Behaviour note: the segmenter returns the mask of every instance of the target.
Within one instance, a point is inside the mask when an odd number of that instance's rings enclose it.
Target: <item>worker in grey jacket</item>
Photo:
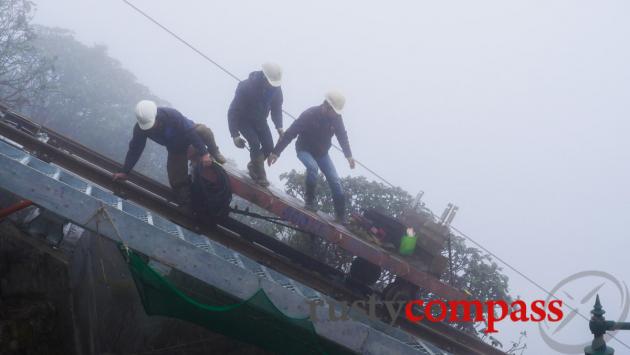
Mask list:
[[[345,97],[337,91],[331,91],[325,95],[325,100],[321,105],[310,108],[303,112],[279,140],[268,159],[268,165],[275,163],[281,153],[292,140],[297,136],[296,149],[298,158],[306,166],[305,207],[311,210],[315,210],[315,192],[318,170],[321,169],[331,189],[337,222],[345,222],[345,196],[337,172],[328,152],[332,144],[332,135],[336,136],[351,169],[355,168],[355,162],[352,155],[347,134],[341,115],[342,110],[345,104]]]
[[[261,71],[253,71],[248,78],[238,84],[234,98],[228,110],[228,122],[230,133],[236,146],[240,148],[245,148],[245,139],[249,145],[251,160],[247,166],[251,178],[260,185],[265,187],[269,185],[264,166],[264,161],[273,148],[273,140],[269,126],[266,119],[271,113],[271,118],[279,135],[283,135],[282,120],[282,112],[283,94],[280,86],[282,73],[281,69],[276,63],[264,63]]]

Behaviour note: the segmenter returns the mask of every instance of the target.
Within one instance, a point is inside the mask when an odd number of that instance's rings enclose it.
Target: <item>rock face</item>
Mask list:
[[[53,250],[48,253],[22,236],[23,234],[9,222],[2,222],[0,226],[0,354],[58,354],[62,355],[75,353],[72,337],[72,320],[66,262],[59,253]]]
[[[145,314],[132,278],[118,248],[113,242],[86,232],[78,239],[67,238],[57,249],[52,249],[44,238],[24,233],[10,221],[0,222],[0,354],[58,354],[62,355],[151,353],[160,354],[266,354],[261,349],[244,344],[189,323],[164,317],[150,317]],[[190,290],[200,287],[189,280],[182,280]]]

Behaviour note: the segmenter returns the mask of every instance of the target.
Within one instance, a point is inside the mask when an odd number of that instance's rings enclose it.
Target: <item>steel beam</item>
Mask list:
[[[270,266],[327,294],[346,300],[354,298],[351,291],[314,272],[302,268],[289,261],[286,257],[275,255],[264,248],[240,238],[237,234],[232,233],[229,229],[237,229],[238,222],[228,228],[219,227],[218,229],[204,228],[199,229],[191,219],[184,215],[165,199],[149,190],[131,183],[119,184],[113,183],[109,172],[53,146],[38,140],[31,135],[14,127],[0,120],[0,134],[22,145],[48,161],[52,161],[92,181],[100,184],[165,216],[179,224],[202,233],[224,244],[230,248],[244,252],[255,260],[266,266]],[[484,343],[475,337],[461,332],[446,324],[438,323],[427,323],[413,324],[402,320],[396,324],[408,332],[428,340],[437,345],[457,353],[468,354],[503,354],[503,352]],[[248,230],[244,229],[240,233],[254,235],[261,232],[252,229]],[[264,241],[264,234],[258,238]]]
[[[263,289],[275,305],[284,313],[292,317],[304,317],[309,315],[309,306],[306,299],[269,280],[261,279],[250,272],[221,258],[196,247],[191,244],[114,207],[50,177],[45,174],[0,154],[0,187],[17,195],[31,200],[44,209],[52,211],[71,222],[146,255],[152,259],[189,275],[223,291],[240,300],[249,299],[259,288]],[[411,354],[415,352],[411,347],[364,324],[353,320],[332,322],[327,320],[325,311],[321,309],[314,324],[318,335],[358,353],[379,354],[399,353],[404,354]]]
[[[243,198],[275,214],[302,229],[328,241],[339,245],[345,250],[388,270],[414,284],[447,299],[467,299],[468,295],[441,281],[429,273],[417,269],[401,258],[373,244],[367,242],[355,236],[344,227],[327,220],[321,215],[305,210],[292,197],[288,196],[281,191],[261,188],[250,179],[238,171],[227,168],[233,192]],[[67,140],[62,135],[35,123],[20,115],[4,108],[5,119],[10,121],[31,133],[45,133],[48,137],[48,145],[65,150],[109,172],[116,172],[120,170],[119,164],[75,142]],[[167,200],[173,200],[169,189],[140,174],[135,173],[130,176],[130,181]]]

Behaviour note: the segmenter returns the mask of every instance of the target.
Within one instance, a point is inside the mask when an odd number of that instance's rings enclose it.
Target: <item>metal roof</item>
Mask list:
[[[239,299],[246,299],[262,287],[275,305],[286,314],[293,317],[302,317],[308,315],[308,300],[326,299],[326,296],[298,282],[216,242],[173,223],[165,218],[136,204],[119,198],[110,191],[59,167],[36,158],[15,145],[0,140],[0,187],[29,200],[75,224],[113,240],[122,242],[131,248],[149,256],[152,260],[190,275]],[[354,351],[367,354],[414,353],[442,355],[448,353],[399,329],[391,327],[382,322],[370,320],[356,313],[347,321],[327,321],[327,310],[319,309],[318,319],[313,322],[318,335]]]

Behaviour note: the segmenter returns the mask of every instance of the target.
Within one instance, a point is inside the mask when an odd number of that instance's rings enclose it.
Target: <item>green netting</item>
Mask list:
[[[264,291],[260,289],[247,300],[228,305],[216,306],[199,302],[181,291],[167,279],[163,277],[149,266],[140,255],[129,250],[128,255],[129,267],[141,298],[146,314],[166,316],[193,322],[210,330],[247,343],[253,344],[267,350],[283,354],[344,354],[351,353],[331,343],[323,341],[316,334],[312,323],[306,318],[292,318],[285,315],[273,304]]]

